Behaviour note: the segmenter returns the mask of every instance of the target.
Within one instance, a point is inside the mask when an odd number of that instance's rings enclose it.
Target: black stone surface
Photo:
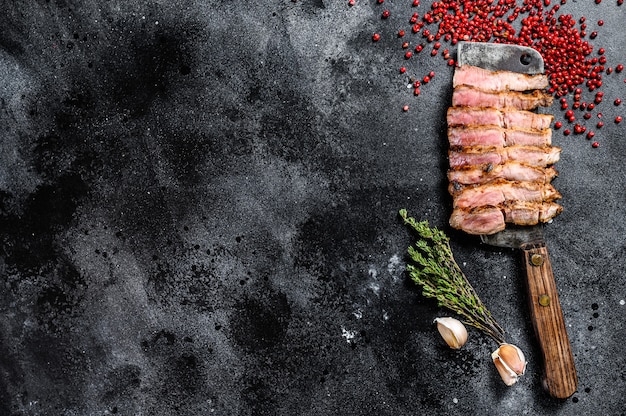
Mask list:
[[[565,402],[551,399],[542,391],[540,357],[530,326],[518,256],[513,251],[489,248],[446,227],[451,204],[446,192],[445,112],[451,92],[451,69],[444,60],[423,54],[405,62],[395,31],[406,26],[412,11],[409,1],[386,1],[392,17],[381,21],[378,3],[358,0],[353,8],[344,1],[185,1],[5,0],[0,2],[0,277],[0,415],[404,415],[427,414],[538,415],[625,414],[625,223],[624,125],[611,122],[623,109],[612,105],[613,98],[626,98],[623,74],[605,75],[604,129],[597,131],[598,150],[582,137],[555,133],[554,143],[564,148],[555,185],[563,195],[564,213],[545,229],[580,380],[578,392]],[[529,361],[527,374],[511,389],[502,384],[489,358],[495,344],[472,329],[467,347],[455,352],[444,346],[431,323],[435,317],[450,314],[421,296],[404,272],[405,252],[413,237],[397,218],[400,208],[449,232],[457,260],[512,341],[523,349]],[[613,65],[626,60],[623,6],[608,2],[577,1],[563,5],[560,12],[585,17]],[[397,69],[404,64],[414,73],[435,70],[437,76],[414,98]],[[370,40],[375,30],[384,36],[377,44]]]

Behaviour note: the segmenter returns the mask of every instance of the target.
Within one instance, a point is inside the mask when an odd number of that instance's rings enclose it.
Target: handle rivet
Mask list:
[[[540,254],[533,254],[530,259],[533,266],[540,266],[543,264],[544,260],[542,255]]]
[[[538,301],[540,305],[545,307],[550,305],[550,298],[548,295],[544,294],[539,296]]]

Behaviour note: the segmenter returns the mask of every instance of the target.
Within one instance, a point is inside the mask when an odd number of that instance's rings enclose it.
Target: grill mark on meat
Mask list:
[[[448,130],[448,138],[451,146],[473,146],[478,145],[502,147],[515,145],[538,146],[546,146],[551,144],[552,134],[551,129],[538,130],[518,129],[505,129],[494,126],[476,126],[462,127],[450,127]]]
[[[510,223],[523,226],[534,225],[547,222],[562,212],[563,207],[554,202],[535,202],[513,201],[496,206],[480,206],[467,209],[463,208],[455,208],[451,214],[449,223],[453,228],[462,230],[470,234],[477,235],[486,235],[496,233],[505,229],[506,223]]]
[[[451,147],[449,151],[449,163],[451,168],[455,169],[467,166],[484,165],[488,164],[497,165],[503,164],[509,161],[515,161],[538,167],[544,167],[556,163],[560,157],[561,148],[554,146],[536,147],[538,146],[520,146],[516,145],[508,147],[478,146]]]
[[[492,71],[479,67],[468,65],[464,65],[455,69],[453,80],[453,87],[464,85],[476,87],[486,90],[493,91],[523,91],[544,89],[549,86],[548,77],[542,74],[532,75],[507,71]]]
[[[534,129],[539,130],[543,130],[549,128],[554,119],[554,115],[544,114],[540,114],[529,111],[510,108],[506,109],[501,109],[486,107],[470,107],[461,106],[457,107],[449,107],[447,113],[447,124],[452,127],[457,126],[496,126],[504,128]]]
[[[516,181],[525,181],[542,183],[546,184],[551,182],[558,174],[557,170],[552,167],[541,168],[514,161],[510,161],[501,165],[494,165],[490,164],[479,166],[467,166],[456,169],[449,170],[447,175],[450,182],[463,185],[482,184],[498,179],[504,179]]]
[[[549,202],[562,198],[560,194],[551,184],[543,184],[531,182],[517,181],[509,181],[501,179],[485,184],[470,186],[464,186],[459,190],[450,184],[449,190],[453,197],[453,208],[468,208],[487,205],[497,206],[505,202],[517,201],[538,202],[546,201]]]
[[[486,107],[505,108],[510,107],[521,110],[532,110],[541,106],[546,107],[552,105],[553,97],[544,92],[539,90],[535,90],[531,92],[519,92],[515,91],[499,92],[491,92],[482,90],[474,87],[462,85],[454,88],[452,99],[452,106]]]

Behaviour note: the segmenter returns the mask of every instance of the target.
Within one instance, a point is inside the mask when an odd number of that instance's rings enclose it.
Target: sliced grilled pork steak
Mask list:
[[[504,230],[506,222],[518,225],[533,225],[550,219],[561,212],[562,207],[555,202],[562,197],[551,184],[558,172],[551,166],[559,160],[561,149],[552,145],[552,131],[549,127],[555,117],[534,112],[538,107],[552,105],[553,97],[544,91],[548,84],[548,78],[544,74],[532,75],[506,71],[493,71],[467,65],[462,65],[454,70],[452,104],[447,113],[450,168],[448,172],[449,191],[453,198],[453,212],[450,219],[450,225],[472,234],[491,234]]]

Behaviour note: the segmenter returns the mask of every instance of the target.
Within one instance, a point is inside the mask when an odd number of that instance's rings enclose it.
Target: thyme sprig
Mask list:
[[[422,287],[422,294],[426,297],[436,299],[439,306],[449,309],[464,318],[465,323],[478,329],[493,339],[499,344],[505,342],[503,330],[483,303],[454,259],[448,238],[445,233],[435,227],[431,229],[427,221],[417,221],[413,218],[407,216],[407,211],[403,208],[399,213],[405,224],[411,227],[418,234],[419,238],[414,244],[408,248],[408,253],[413,263],[407,264],[406,268],[412,280]]]

